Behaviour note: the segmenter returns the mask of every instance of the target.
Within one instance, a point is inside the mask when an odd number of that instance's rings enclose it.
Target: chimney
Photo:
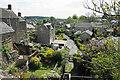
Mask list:
[[[8,10],[12,10],[12,5],[10,3],[8,6]]]
[[[21,12],[18,12],[18,16],[22,17],[21,16]]]

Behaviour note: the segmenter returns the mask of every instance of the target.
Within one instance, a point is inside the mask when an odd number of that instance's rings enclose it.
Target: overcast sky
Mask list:
[[[86,15],[89,11],[90,13],[90,10],[85,9],[82,2],[86,0],[0,0],[0,7],[8,8],[7,7],[8,4],[12,4],[12,8],[15,13],[17,14],[17,12],[21,12],[22,14],[22,16],[49,16],[47,17],[53,16],[57,18],[66,18],[73,15],[73,14],[77,14],[78,16],[82,15]]]

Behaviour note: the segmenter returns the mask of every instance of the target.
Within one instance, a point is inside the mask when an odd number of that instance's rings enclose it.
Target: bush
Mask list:
[[[52,57],[54,50],[50,49],[46,51],[45,50],[44,56],[45,58],[50,59]]]
[[[19,69],[18,69],[13,66],[14,67],[9,67],[9,69],[8,73],[11,74],[14,72],[19,71],[21,70]]]
[[[120,71],[119,65],[120,63],[120,54],[119,49],[120,45],[117,43],[120,43],[120,41],[114,40],[113,38],[110,38],[106,39],[102,39],[105,41],[101,42],[97,40],[94,40],[90,41],[90,43],[86,45],[81,45],[80,49],[81,51],[84,55],[81,56],[79,60],[79,61],[83,61],[89,64],[86,64],[86,67],[91,70],[91,75],[94,76],[98,76],[100,78],[113,78],[117,80],[120,79],[119,75],[120,75],[119,71]],[[90,66],[91,65],[93,66]]]
[[[63,58],[62,57],[62,53],[60,51],[57,51],[53,52],[53,54],[51,60],[54,62],[61,62]]]
[[[32,70],[38,70],[36,69],[40,68],[41,62],[40,63],[39,58],[35,57],[32,57],[30,60],[29,69]]]

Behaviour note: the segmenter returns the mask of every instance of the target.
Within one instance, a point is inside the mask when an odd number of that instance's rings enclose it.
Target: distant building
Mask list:
[[[107,26],[109,25],[103,25],[103,24],[99,22],[94,22],[96,23],[90,22],[92,23],[76,23],[74,29],[75,31],[79,31],[83,32],[87,30],[88,30],[92,31],[97,29],[97,33],[98,32],[101,37],[103,33],[105,37],[105,35],[107,35],[106,29],[110,28]]]
[[[27,24],[27,31],[34,31],[35,29],[35,27],[31,24]]]
[[[68,29],[70,29],[74,28],[74,24],[67,24],[64,26]]]
[[[74,27],[75,32],[76,31],[80,30],[82,32],[88,30],[89,30],[89,28],[93,25],[90,23],[81,23],[77,22]]]
[[[13,36],[13,41],[14,43],[18,43],[27,36],[25,35],[26,33],[26,21],[21,17],[21,13],[18,13],[18,17],[12,10],[12,4],[11,6],[9,3],[8,8],[0,8],[0,20],[4,22],[9,26],[13,28],[14,31],[15,29],[15,32]]]
[[[81,40],[85,41],[89,41],[92,37],[92,33],[93,34],[90,30],[85,30],[87,31],[82,32],[80,36]]]
[[[55,39],[55,27],[51,25],[53,24],[50,23],[47,23],[43,24],[43,25],[38,27],[38,31],[37,40],[39,43],[47,44],[51,44]]]

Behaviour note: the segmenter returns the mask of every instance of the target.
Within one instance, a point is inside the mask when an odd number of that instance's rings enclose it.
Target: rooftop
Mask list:
[[[91,30],[87,30],[83,32],[82,33],[82,34],[86,33],[92,36],[93,32],[89,31]]]
[[[0,8],[1,13],[0,14],[0,18],[18,18],[18,16],[11,10],[4,8]]]
[[[13,27],[8,26],[6,23],[2,22],[0,22],[0,34],[2,34],[14,32],[15,31],[11,28]]]

